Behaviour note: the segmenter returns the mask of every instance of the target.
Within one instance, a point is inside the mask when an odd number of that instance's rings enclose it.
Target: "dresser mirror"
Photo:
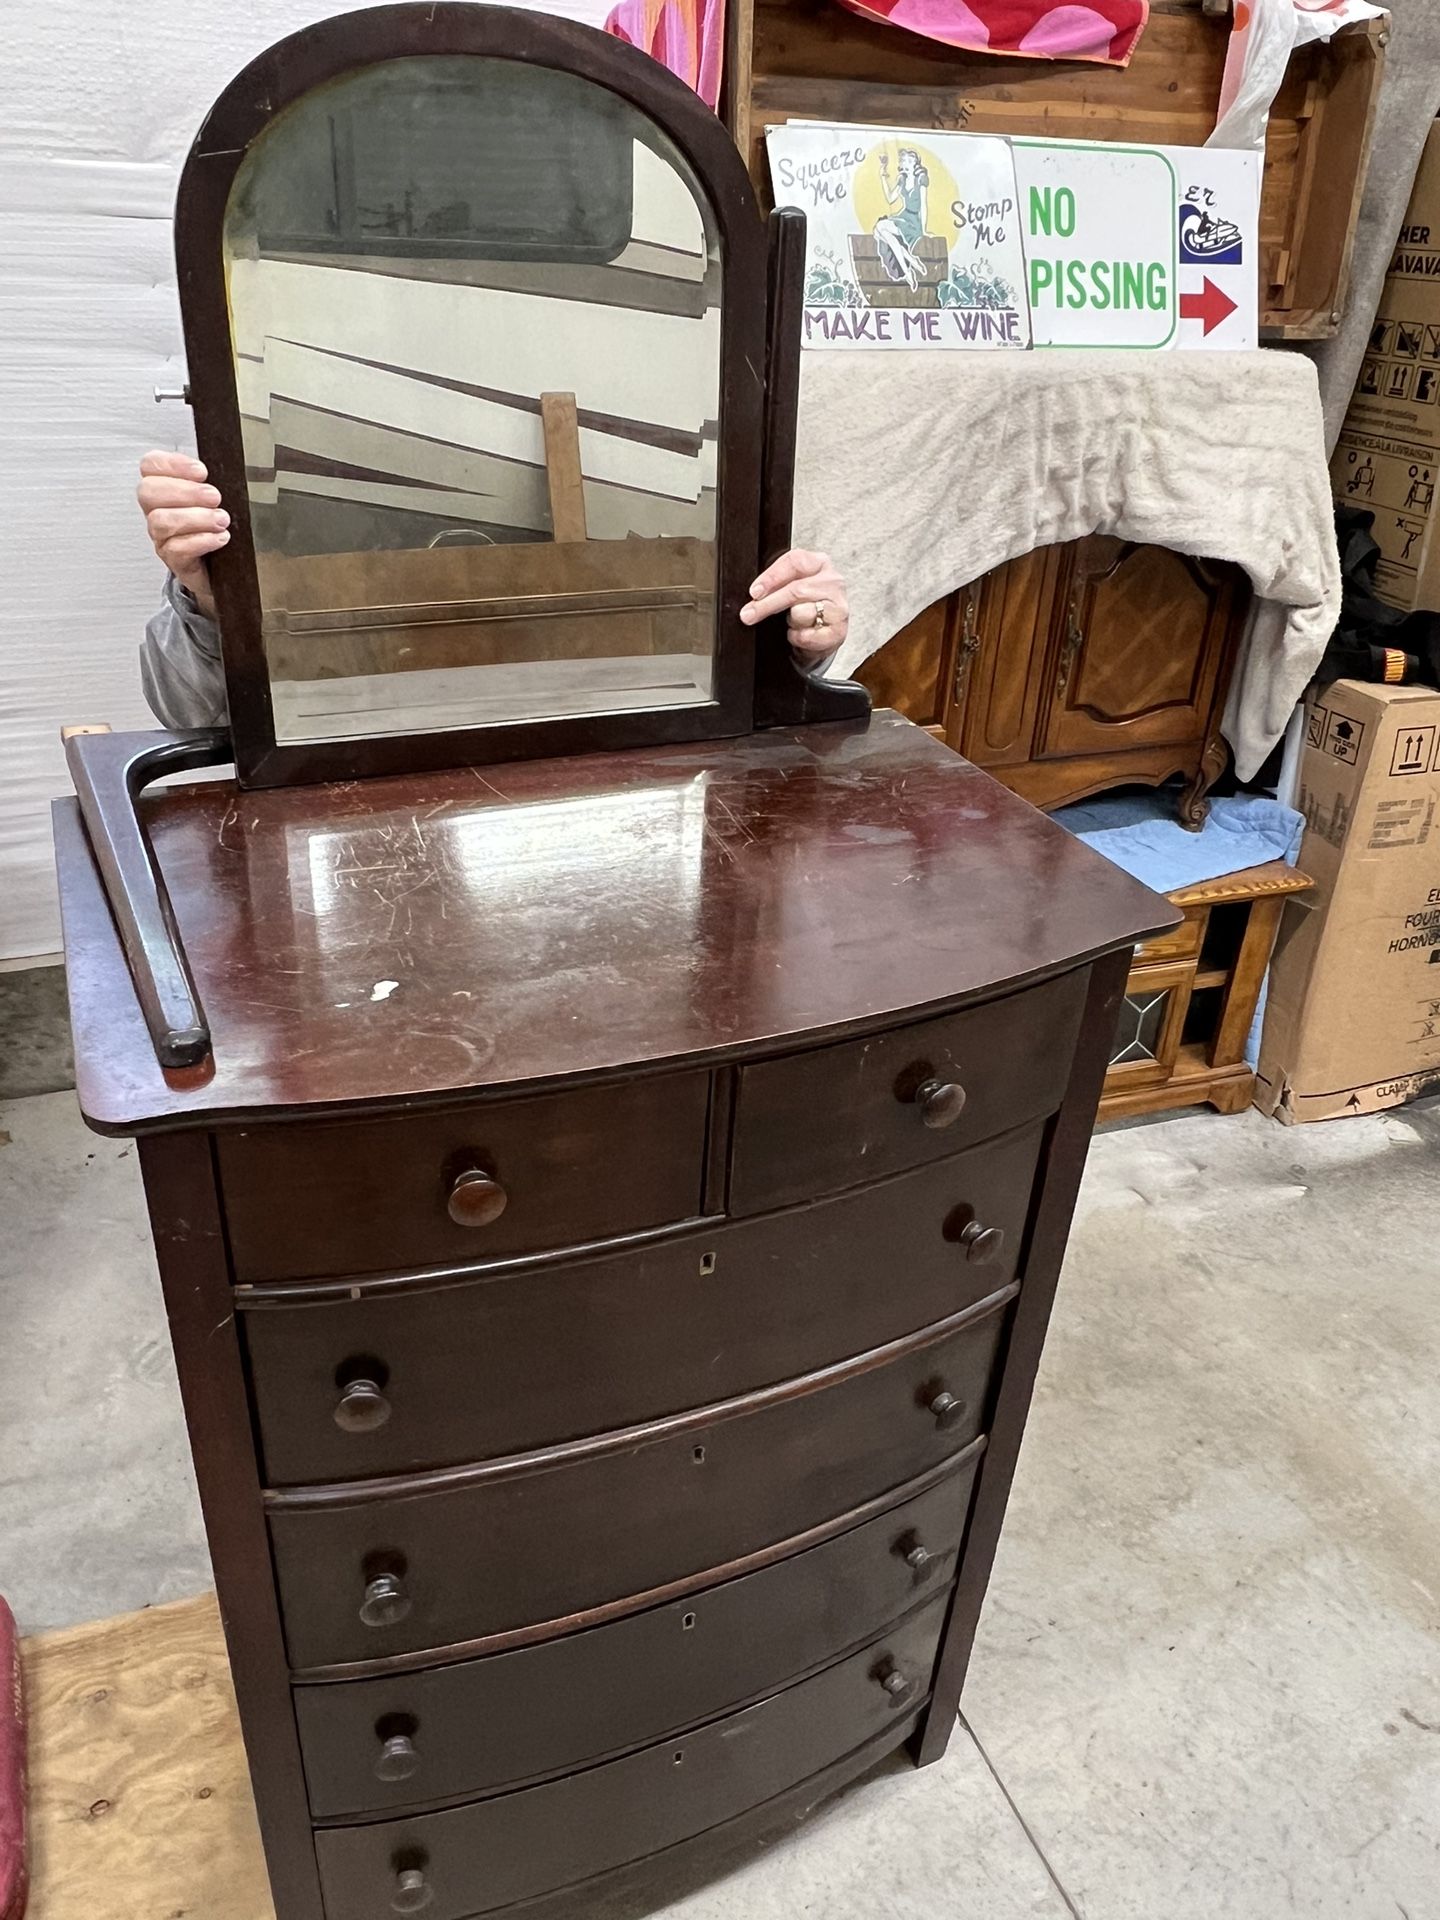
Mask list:
[[[743,160],[720,121],[675,74],[619,39],[538,12],[429,0],[360,10],[309,26],[261,54],[224,90],[204,120],[182,173],[176,207],[177,267],[197,449],[231,514],[230,542],[210,560],[226,685],[229,728],[201,734],[78,735],[67,748],[77,794],[158,1058],[170,1070],[208,1061],[210,1032],[138,797],[160,775],[232,762],[240,789],[287,786],[737,737],[759,728],[866,717],[865,690],[801,669],[778,619],[754,630],[739,621],[755,573],[790,544],[804,258],[803,214],[761,215]]]
[[[394,59],[360,69],[302,95],[265,128],[238,169],[224,217],[224,258],[266,672],[277,743],[300,743],[710,703],[714,693],[717,468],[723,261],[711,204],[673,141],[630,101],[578,74],[463,53]]]

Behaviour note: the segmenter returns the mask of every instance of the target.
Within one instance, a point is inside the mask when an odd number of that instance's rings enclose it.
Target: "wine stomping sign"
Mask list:
[[[1252,347],[1257,344],[1259,155],[1230,150],[1148,148],[792,123],[766,134],[776,204],[802,208],[808,224],[803,340],[811,347],[1020,349],[1034,347]]]

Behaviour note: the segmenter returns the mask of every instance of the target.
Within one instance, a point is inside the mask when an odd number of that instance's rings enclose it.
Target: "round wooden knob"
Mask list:
[[[464,1227],[482,1227],[493,1223],[504,1211],[508,1202],[508,1194],[501,1183],[480,1169],[470,1169],[459,1174],[454,1180],[447,1204],[449,1216],[455,1223]]]
[[[897,1549],[906,1564],[917,1574],[921,1574],[935,1563],[936,1557],[923,1543],[917,1534],[909,1533],[899,1542]]]
[[[368,1628],[387,1628],[400,1624],[410,1615],[413,1603],[398,1574],[379,1574],[367,1584],[359,1613],[360,1620]]]
[[[355,1434],[377,1431],[389,1421],[392,1410],[390,1403],[374,1380],[361,1377],[347,1383],[335,1408],[333,1417],[336,1425],[343,1431]]]
[[[434,1897],[434,1890],[427,1881],[423,1871],[418,1868],[406,1868],[398,1873],[394,1894],[391,1901],[392,1911],[401,1914],[418,1913],[430,1905]]]
[[[875,1678],[883,1690],[890,1698],[892,1702],[897,1703],[911,1691],[911,1682],[892,1659],[876,1669]]]
[[[396,1735],[384,1740],[374,1766],[375,1775],[381,1782],[396,1783],[410,1779],[419,1770],[420,1758],[412,1739],[406,1735]]]
[[[942,1389],[933,1395],[928,1402],[928,1408],[940,1429],[949,1430],[958,1424],[966,1412],[965,1403],[947,1390]]]
[[[969,1263],[981,1265],[990,1263],[1000,1256],[1005,1243],[1005,1234],[1001,1228],[983,1226],[979,1221],[972,1221],[964,1227],[959,1237]]]
[[[958,1083],[932,1078],[923,1082],[917,1090],[914,1099],[925,1127],[936,1130],[948,1128],[958,1120],[966,1104],[966,1090]]]

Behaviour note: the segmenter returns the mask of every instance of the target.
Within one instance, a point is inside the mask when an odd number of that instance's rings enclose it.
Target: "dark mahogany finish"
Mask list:
[[[831,1662],[952,1583],[979,1448],[967,1450],[931,1489],[811,1549],[690,1597],[626,1616],[608,1625],[471,1662],[373,1680],[299,1687],[295,1702],[313,1807],[319,1818],[338,1818],[468,1797],[590,1764],[731,1711]],[[390,1744],[399,1737],[408,1743],[398,1772]]]
[[[981,1433],[1009,1289],[932,1329],[823,1372],[653,1425],[401,1482],[368,1482],[276,1492],[269,1497],[271,1537],[292,1665],[297,1670],[336,1668],[511,1634],[533,1623],[564,1622],[588,1610],[634,1608],[651,1596],[691,1585],[710,1568],[748,1563],[935,1468]],[[388,1580],[385,1609],[366,1615],[371,1582]]]
[[[243,795],[222,783],[154,794],[146,803],[150,832],[214,1035],[214,1059],[188,1071],[159,1069],[72,806],[58,808],[68,940],[85,979],[73,1007],[81,1104],[98,1131],[120,1132],[423,1101],[704,1059],[748,1058],[910,1020],[1063,973],[1175,919],[1164,903],[914,726],[882,711],[863,721],[754,735],[724,748],[690,746]]]
[[[501,1455],[655,1418],[812,1372],[936,1323],[1007,1284],[1018,1268],[1044,1129],[1033,1125],[956,1157],[845,1196],[760,1219],[723,1221],[614,1252],[539,1264],[524,1262],[436,1279],[420,1276],[322,1288],[276,1287],[238,1295],[269,1484],[370,1477]],[[544,1368],[516,1371],[514,1353],[545,1353]],[[979,1247],[975,1228],[996,1238]]]
[[[1175,922],[1163,902],[912,725],[797,672],[779,634],[749,636],[735,620],[758,557],[788,543],[802,245],[792,217],[771,224],[769,282],[752,190],[717,121],[645,55],[565,22],[443,1],[348,14],[271,48],[222,97],[191,154],[180,207],[181,279],[201,447],[232,511],[233,541],[215,568],[241,780],[139,795],[146,769],[216,758],[218,736],[123,736],[71,743],[80,802],[55,809],[80,1104],[97,1131],[136,1134],[278,1919],[593,1920],[621,1900],[636,1915],[908,1743],[919,1764],[945,1751],[994,1555],[1133,945]],[[642,108],[680,149],[714,206],[723,257],[717,696],[711,707],[278,749],[273,745],[218,247],[226,194],[247,145],[286,101],[368,60],[470,51],[585,73]],[[662,740],[570,759],[500,758]]]
[[[811,1804],[907,1738],[930,1760],[947,1742],[1005,1505],[1132,944],[1174,919],[1164,904],[893,714],[733,742],[296,791],[169,790],[146,803],[155,859],[216,1044],[200,1067],[160,1069],[76,808],[56,809],[81,1098],[92,1125],[137,1131],[279,1920],[354,1920],[409,1911],[471,1917],[524,1901],[524,1920],[580,1920],[602,1895],[636,1904]]]
[[[658,1852],[782,1792],[876,1736],[928,1697],[945,1610],[944,1597],[930,1602],[880,1639],[825,1671],[745,1711],[629,1756],[555,1782],[456,1810],[377,1825],[331,1829],[318,1836],[318,1853],[328,1912],[351,1920],[389,1920],[400,1875],[414,1871],[433,1896],[425,1910],[439,1920],[465,1920]]]
[[[708,1076],[692,1073],[415,1117],[304,1128],[233,1130],[218,1140],[220,1172],[237,1278],[249,1282],[503,1257],[630,1233],[700,1214],[709,1098]],[[624,1143],[653,1138],[655,1151],[636,1156]],[[274,1205],[279,1190],[287,1195],[283,1212]]]

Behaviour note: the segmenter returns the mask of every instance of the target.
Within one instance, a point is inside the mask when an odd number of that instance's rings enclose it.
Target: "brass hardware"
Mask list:
[[[1079,590],[1072,594],[1068,607],[1066,636],[1061,652],[1055,690],[1057,697],[1065,693],[1073,670],[1084,644],[1085,636],[1079,624]]]
[[[980,645],[979,637],[976,628],[976,604],[974,594],[967,591],[964,597],[964,614],[955,670],[953,699],[957,704],[963,699],[972,663]]]

